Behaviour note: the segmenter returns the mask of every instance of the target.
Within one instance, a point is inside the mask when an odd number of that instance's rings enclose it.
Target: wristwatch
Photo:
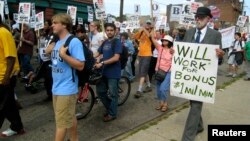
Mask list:
[[[102,61],[101,64],[104,65],[104,61]]]

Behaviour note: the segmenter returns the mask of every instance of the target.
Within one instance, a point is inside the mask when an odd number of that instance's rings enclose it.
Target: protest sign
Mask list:
[[[96,19],[100,20],[104,20],[104,17],[105,19],[107,15],[106,15],[105,11],[104,0],[93,0],[95,11]]]
[[[179,22],[180,21],[180,17],[182,13],[182,6],[174,5],[173,4],[171,8],[170,19],[169,19],[171,23],[171,21],[175,21]]]
[[[156,17],[160,15],[160,8],[159,4],[155,3],[153,3],[152,7],[153,13],[153,17]]]
[[[180,18],[180,24],[187,25],[195,25],[195,20],[194,15],[191,10],[191,3],[186,3],[184,4],[183,4],[181,17]]]
[[[156,20],[155,26],[156,30],[163,29],[166,27],[167,21],[167,16],[158,16]]]
[[[220,34],[221,32],[222,38],[222,49],[228,48],[233,44],[231,43],[235,40],[234,38],[235,30],[235,26],[231,26],[233,27],[229,27],[224,29],[219,30]]]
[[[196,13],[196,12],[198,8],[199,7],[203,6],[203,4],[199,2],[191,2],[191,13]]]
[[[83,25],[83,18],[79,17],[78,18],[78,23],[79,25]]]
[[[21,23],[25,23],[29,24],[30,18],[31,7],[31,3],[19,3],[18,19],[18,21]]]
[[[128,19],[126,29],[130,29],[132,32],[135,28],[136,29],[140,27],[139,20],[139,15],[128,15]]]
[[[238,18],[237,23],[236,25],[240,27],[244,27],[245,24],[247,19],[247,16],[242,16],[241,14]]]
[[[77,7],[73,6],[68,6],[67,9],[67,14],[70,15],[71,19],[72,18],[73,25],[77,24],[76,23],[76,17],[77,11]]]
[[[38,12],[40,13],[36,14],[36,17],[35,20],[36,18],[35,22],[36,20],[35,30],[39,30],[44,28],[44,12]]]
[[[216,55],[216,48],[219,48],[219,45],[197,44],[193,43],[175,42],[174,47],[175,52],[172,61],[171,71],[171,75],[170,94],[173,96],[184,98],[186,99],[200,101],[210,103],[214,103],[216,86],[217,75],[218,63],[218,58]]]
[[[4,1],[0,1],[0,14],[3,21],[4,19]]]
[[[94,18],[93,10],[92,6],[87,6],[88,14],[88,22],[92,22]]]
[[[18,23],[19,23],[18,18],[18,13],[13,13],[13,20]]]
[[[4,1],[4,10],[6,15],[10,14],[9,13],[8,3],[7,0],[2,0],[0,1]]]
[[[139,4],[135,4],[134,9],[135,16],[136,15],[141,15],[141,9]]]

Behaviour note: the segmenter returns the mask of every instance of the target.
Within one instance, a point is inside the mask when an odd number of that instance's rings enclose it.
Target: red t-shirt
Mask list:
[[[27,42],[22,42],[22,46],[20,48],[18,52],[20,54],[25,54],[32,55],[33,53],[33,46],[29,44],[25,43]],[[23,33],[23,35],[24,39],[30,41],[34,44],[35,40],[35,36],[33,31],[29,30]]]

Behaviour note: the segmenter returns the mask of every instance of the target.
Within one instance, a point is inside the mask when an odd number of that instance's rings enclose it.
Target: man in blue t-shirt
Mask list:
[[[112,23],[106,23],[105,26],[105,31],[107,35],[108,38],[98,50],[98,54],[94,57],[98,57],[102,54],[103,58],[101,62],[96,64],[95,66],[97,69],[102,68],[103,70],[103,77],[101,81],[101,82],[96,85],[97,94],[98,94],[107,111],[107,112],[104,116],[103,122],[107,122],[113,120],[117,117],[118,96],[118,83],[121,76],[121,64],[119,60],[120,56],[122,52],[122,46],[121,41],[115,38],[115,36],[116,26]],[[115,39],[115,45],[112,47],[114,41]],[[109,92],[109,95],[107,95],[107,92]]]
[[[73,81],[73,75],[76,76],[76,70],[83,70],[84,66],[85,56],[84,58],[83,47],[81,41],[76,38],[72,39],[68,47],[64,47],[65,42],[70,35],[69,32],[72,26],[72,20],[69,15],[60,13],[52,17],[53,26],[53,32],[58,35],[59,39],[56,43],[51,53],[52,69],[53,85],[52,89],[53,97],[53,105],[55,114],[56,128],[56,132],[55,141],[63,141],[66,134],[68,128],[71,134],[70,141],[78,141],[77,132],[77,122],[75,114],[75,108],[77,99],[78,87],[78,77],[74,77],[76,81]],[[66,53],[68,51],[70,55]]]

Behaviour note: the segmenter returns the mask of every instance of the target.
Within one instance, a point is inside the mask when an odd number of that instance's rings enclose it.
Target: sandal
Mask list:
[[[163,105],[161,109],[161,112],[166,112],[168,109],[168,105]]]
[[[158,110],[161,110],[163,106],[164,105],[160,105],[154,109]]]

